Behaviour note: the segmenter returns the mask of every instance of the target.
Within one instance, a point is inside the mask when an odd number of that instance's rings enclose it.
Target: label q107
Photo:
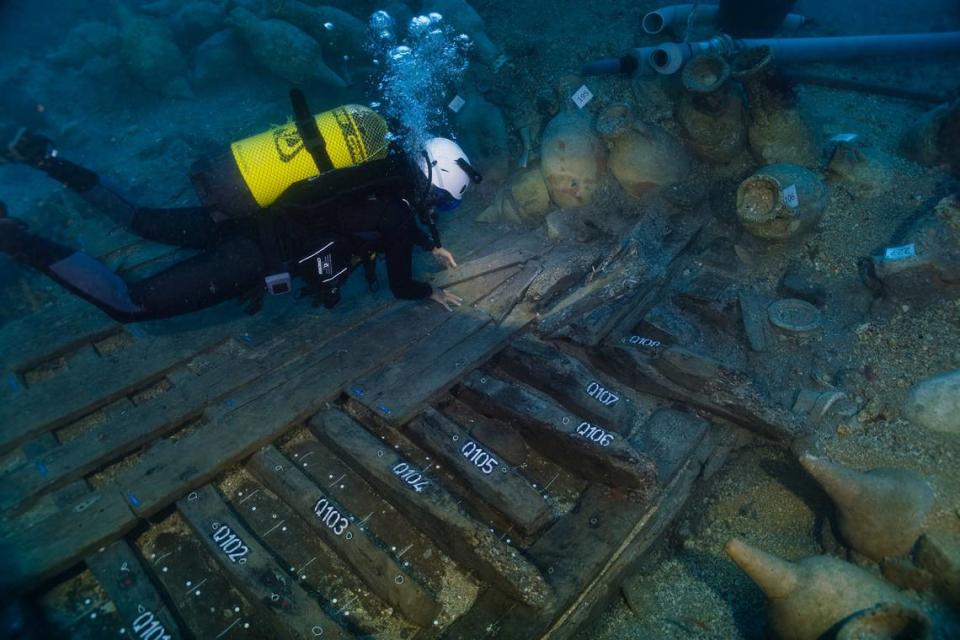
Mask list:
[[[620,399],[619,395],[601,386],[598,382],[594,381],[589,384],[586,389],[586,393],[591,397],[595,399],[605,406],[611,406],[617,403]]]

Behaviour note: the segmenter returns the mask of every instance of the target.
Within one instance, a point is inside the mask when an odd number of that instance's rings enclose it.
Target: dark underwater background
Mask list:
[[[545,90],[590,61],[656,42],[639,29],[642,15],[667,3],[647,0],[471,0],[477,16],[442,11],[458,2],[406,0],[304,2],[338,9],[330,29],[310,35],[299,50],[279,41],[269,55],[253,53],[227,15],[239,8],[258,18],[270,14],[283,0],[0,0],[0,134],[8,135],[22,125],[49,136],[64,155],[94,169],[138,203],[162,208],[197,203],[188,176],[193,161],[225,151],[229,143],[285,122],[290,118],[289,87],[302,86],[315,113],[348,102],[381,105],[390,98],[407,115],[422,105],[435,132],[456,137],[488,177],[459,214],[477,216],[515,172],[523,144],[520,133]],[[624,597],[585,638],[762,638],[764,596],[721,553],[722,544],[732,535],[752,534],[769,551],[791,559],[822,552],[814,531],[826,500],[820,492],[796,489],[786,452],[758,446],[733,461],[674,534],[624,585]],[[875,421],[835,442],[831,454],[854,466],[903,465],[936,477],[939,521],[955,531],[960,529],[960,456],[957,434],[933,434],[895,418],[910,385],[930,375],[960,368],[960,305],[935,297],[931,303],[901,306],[882,332],[867,330],[858,347],[873,364],[860,378],[861,404],[877,403]],[[810,65],[803,71],[918,94],[918,101],[805,86],[799,89],[800,107],[820,134],[856,131],[889,157],[897,156],[901,133],[934,105],[960,97],[960,58],[884,59]],[[957,189],[955,175],[900,159],[890,164],[882,194],[834,201],[837,215],[824,226],[822,239],[809,249],[821,280],[855,279],[855,258],[889,241],[899,227]],[[33,228],[68,245],[82,247],[131,278],[154,271],[187,254],[143,246],[41,173],[12,164],[0,165],[0,200]],[[362,29],[375,11],[386,9],[401,21],[436,7],[455,28],[473,33],[468,69],[437,81],[438,95],[425,96],[405,86],[383,86],[384,58]],[[797,0],[793,10],[808,17],[807,36],[960,31],[960,1]],[[54,284],[0,255],[0,327],[61,302],[67,295]],[[670,124],[671,114],[650,97],[662,80],[612,76],[584,80],[605,103],[630,94],[651,107],[639,119]],[[303,77],[303,54],[316,46],[339,83],[326,76]],[[450,114],[446,103],[459,94],[486,110]],[[615,214],[617,198],[605,198],[588,210],[598,219]],[[950,617],[942,604],[929,603],[931,616]],[[960,637],[955,618],[939,637]],[[142,251],[155,251],[155,259],[142,260]],[[863,324],[851,319],[848,334]]]

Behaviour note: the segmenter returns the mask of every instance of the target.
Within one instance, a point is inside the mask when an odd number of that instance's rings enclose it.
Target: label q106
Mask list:
[[[605,430],[598,426],[584,420],[576,429],[576,433],[585,439],[599,444],[604,447],[610,446],[615,441],[615,435]]]

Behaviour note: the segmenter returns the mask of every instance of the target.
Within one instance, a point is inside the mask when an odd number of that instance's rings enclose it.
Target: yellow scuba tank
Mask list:
[[[297,123],[291,122],[233,143],[229,152],[211,160],[201,161],[194,165],[191,178],[202,201],[230,217],[249,215],[274,203],[286,189],[295,183],[320,175],[317,161],[304,143]],[[313,116],[328,160],[326,164],[331,170],[342,169],[385,158],[388,152],[388,127],[384,118],[368,107],[350,104]]]

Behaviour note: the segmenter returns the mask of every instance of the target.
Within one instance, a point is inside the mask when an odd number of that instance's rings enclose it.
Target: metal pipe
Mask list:
[[[669,43],[653,48],[647,59],[649,66],[659,73],[669,75],[678,72],[688,59],[696,55],[715,53],[728,56],[743,50],[763,46],[770,47],[777,64],[816,61],[835,61],[866,58],[873,56],[907,56],[930,55],[960,51],[960,32],[862,36],[794,38],[749,39],[737,40],[724,35],[718,36],[706,41],[690,43]]]
[[[642,21],[642,28],[647,34],[655,35],[673,27],[686,24],[690,14],[695,8],[695,4],[679,4],[660,8],[646,14]],[[694,18],[694,25],[715,24],[719,11],[719,5],[700,5],[696,10],[696,14]],[[797,14],[788,14],[781,25],[781,29],[789,31],[796,31],[805,24],[806,20],[805,16]]]
[[[654,73],[648,62],[649,56],[655,47],[642,47],[629,50],[625,55],[617,58],[605,58],[596,60],[586,64],[581,69],[581,75],[585,76],[602,75],[629,74],[636,73],[642,75],[649,75]]]

